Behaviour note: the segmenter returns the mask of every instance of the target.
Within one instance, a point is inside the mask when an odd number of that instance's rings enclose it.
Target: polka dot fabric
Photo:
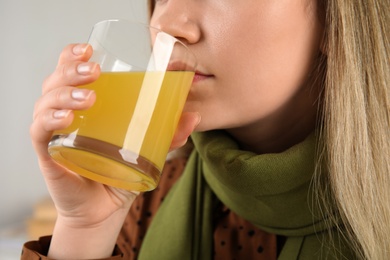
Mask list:
[[[254,226],[250,223],[241,218],[225,206],[221,204],[217,210],[214,234],[214,260],[224,260],[229,259],[233,260],[246,259],[277,259],[277,250],[276,246],[277,242],[276,236],[263,231]]]
[[[125,221],[117,243],[120,248],[125,255],[125,259],[137,259],[138,253],[147,230],[155,214],[167,193],[172,186],[180,176],[184,169],[187,159],[188,158],[175,158],[166,162],[162,174],[158,187],[153,191],[144,193],[138,196],[134,202]]]
[[[238,216],[223,205],[220,204],[216,211],[214,219],[214,260],[243,259],[264,259],[271,260],[277,258],[277,239],[275,235],[264,232]],[[124,259],[137,259],[138,254],[148,227],[152,220],[161,203],[171,187],[181,175],[188,159],[185,156],[180,158],[174,158],[166,162],[158,188],[153,191],[141,194],[136,200],[132,206],[119,236],[117,244],[124,255]]]

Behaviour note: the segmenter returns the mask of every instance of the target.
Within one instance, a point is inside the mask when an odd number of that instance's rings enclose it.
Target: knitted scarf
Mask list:
[[[281,153],[259,155],[249,152],[240,150],[236,142],[224,131],[211,131],[202,133],[193,133],[192,138],[195,148],[188,161],[184,173],[167,195],[155,216],[144,239],[139,257],[140,260],[159,259],[194,259],[211,260],[213,255],[213,227],[212,222],[214,209],[219,200],[234,212],[263,230],[268,232],[288,237],[279,255],[278,259],[341,259],[342,255],[348,259],[354,259],[349,249],[336,229],[329,228],[314,199],[314,192],[311,183],[314,171],[316,139],[314,134],[310,135],[306,140]],[[329,238],[331,233],[332,243],[328,243]]]

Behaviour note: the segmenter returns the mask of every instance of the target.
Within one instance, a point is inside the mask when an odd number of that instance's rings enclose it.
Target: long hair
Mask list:
[[[347,235],[352,246],[362,259],[389,259],[390,255],[390,93],[390,38],[389,30],[390,22],[390,0],[367,0],[363,1],[347,0],[325,0],[323,4],[326,13],[324,45],[327,66],[324,85],[323,100],[322,148],[323,162],[327,167],[325,172],[330,189],[320,190],[320,196],[327,197],[326,192],[330,192],[342,221],[347,229]],[[329,212],[334,209],[329,205]]]
[[[318,75],[313,77],[324,89],[321,95],[321,147],[319,151],[319,165],[325,165],[326,171],[316,173],[316,179],[322,183],[317,186],[317,197],[323,199],[328,205],[324,214],[332,215],[335,209],[342,222],[342,226],[347,230],[346,237],[361,259],[385,260],[389,259],[390,253],[390,93],[390,38],[390,0],[318,0],[322,13],[325,17],[323,48],[325,58],[320,60],[317,71]],[[154,2],[149,0],[149,15],[153,12]]]

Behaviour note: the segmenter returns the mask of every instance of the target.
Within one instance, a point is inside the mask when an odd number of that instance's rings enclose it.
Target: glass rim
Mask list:
[[[194,59],[195,65],[194,63],[194,68],[196,68],[198,64],[198,61],[196,55],[191,51],[187,45],[187,44],[180,40],[176,37],[171,34],[166,32],[147,23],[139,21],[122,18],[114,18],[110,19],[105,19],[97,22],[93,25],[90,37],[91,37],[93,30],[99,26],[106,23],[116,23],[114,22],[127,23],[134,24],[140,26],[142,26],[146,28],[150,28],[159,32],[162,32],[168,35],[174,39],[176,43],[177,42],[181,44],[186,50]]]

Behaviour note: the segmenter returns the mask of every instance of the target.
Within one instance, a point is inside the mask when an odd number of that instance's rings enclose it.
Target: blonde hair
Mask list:
[[[335,209],[343,222],[340,228],[348,230],[345,235],[361,259],[371,259],[376,260],[389,259],[390,253],[390,109],[390,92],[388,87],[390,83],[389,47],[390,0],[318,0],[321,15],[325,14],[325,33],[323,45],[325,60],[319,59],[315,80],[323,85],[324,90],[321,99],[322,123],[321,128],[322,144],[319,153],[320,165],[326,165],[326,171],[316,173],[318,198],[325,201],[328,205],[324,214],[333,216]],[[154,1],[149,1],[149,11],[151,16],[154,8]]]
[[[348,239],[361,259],[389,259],[390,255],[390,98],[389,86],[390,82],[390,44],[389,40],[390,12],[390,0],[326,0],[324,4],[326,16],[325,23],[324,51],[326,56],[326,72],[324,85],[323,102],[322,149],[322,161],[327,168],[326,172],[330,190],[322,189],[320,196],[324,198],[329,198],[329,191],[340,217],[347,230]],[[333,205],[329,204],[328,213],[335,209]]]

